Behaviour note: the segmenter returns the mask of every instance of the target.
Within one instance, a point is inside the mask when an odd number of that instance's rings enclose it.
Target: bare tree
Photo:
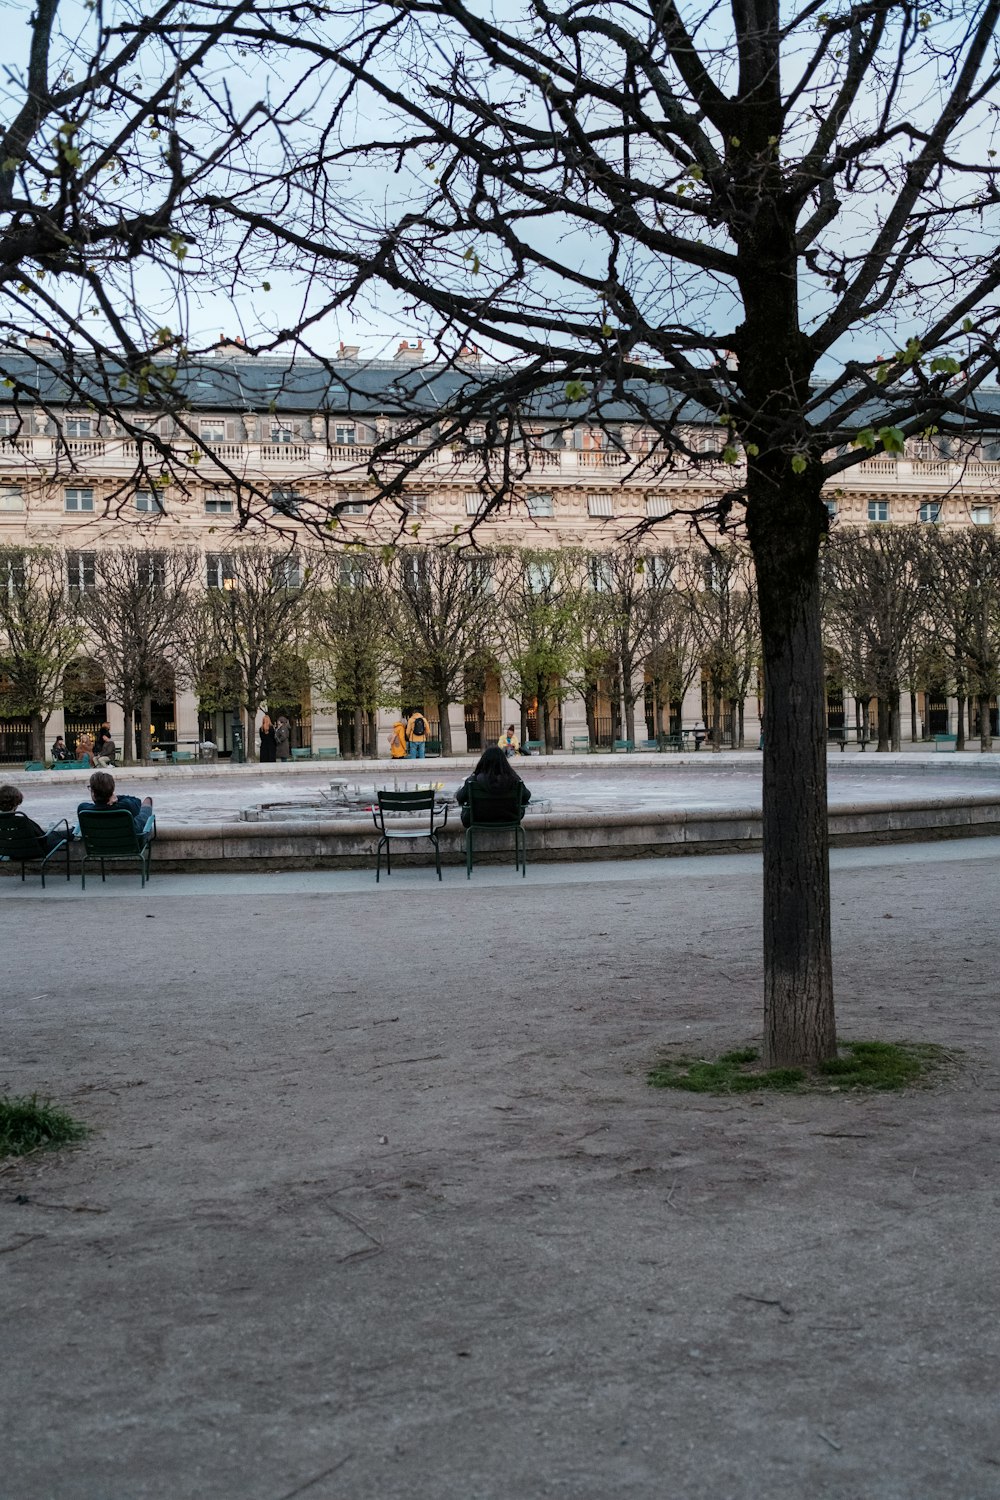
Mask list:
[[[644,665],[655,643],[666,598],[675,587],[672,576],[672,559],[668,553],[651,553],[640,538],[634,537],[616,547],[587,555],[586,570],[593,590],[586,611],[587,633],[597,660],[611,667],[624,720],[624,738],[635,743],[635,704],[644,691]]]
[[[392,621],[398,602],[391,592],[389,569],[379,554],[359,548],[327,556],[320,568],[310,610],[311,650],[318,683],[335,698],[339,709],[353,712],[354,753],[360,755],[367,731],[369,754],[377,756],[375,723],[378,708],[386,704],[385,676],[391,657]]]
[[[991,529],[975,527],[966,532],[936,533],[929,539],[926,599],[934,635],[950,664],[960,698],[958,717],[959,746],[965,743],[964,697],[976,698],[981,750],[992,749],[991,700],[1000,690],[1000,541]]]
[[[418,693],[434,704],[438,716],[442,755],[452,753],[449,704],[464,701],[466,664],[477,655],[494,613],[492,559],[487,553],[471,554],[457,547],[420,548],[409,546],[398,549],[393,560],[393,583],[398,606],[390,615],[395,653],[404,693]]]
[[[29,719],[33,759],[42,760],[45,755],[45,730],[52,712],[61,700],[64,671],[77,654],[85,632],[67,593],[65,554],[58,549],[0,545],[0,670],[4,684],[0,692],[0,706],[5,716]]]
[[[587,421],[619,442],[625,422],[648,430],[647,469],[688,460],[719,479],[712,502],[688,507],[697,525],[745,526],[756,566],[766,697],[763,769],[765,1054],[769,1063],[815,1063],[836,1048],[831,957],[819,553],[828,524],[823,485],[870,454],[901,452],[908,435],[995,429],[997,420],[976,392],[997,366],[999,254],[990,112],[1000,74],[995,45],[1000,0],[978,0],[940,13],[889,0],[783,14],[777,0],[710,11],[694,3],[557,9],[536,0],[494,14],[460,0],[417,0],[344,9],[168,6],[106,37],[125,48],[150,41],[171,58],[164,97],[132,99],[115,69],[85,96],[113,99],[100,145],[51,69],[44,22],[56,0],[48,0],[35,34],[42,89],[24,88],[24,119],[2,147],[18,195],[7,198],[9,284],[28,271],[30,317],[69,301],[32,273],[37,265],[86,288],[93,256],[104,269],[128,244],[194,247],[237,288],[258,279],[263,261],[285,267],[307,288],[305,312],[283,334],[309,349],[319,317],[387,293],[411,310],[449,360],[475,342],[497,359],[429,402],[420,381],[400,384],[400,408],[416,447],[375,444],[372,503],[392,503],[428,450],[449,449],[481,424],[492,448],[483,483],[484,511],[510,504],[529,462],[538,414]],[[211,86],[196,53],[238,46],[244,72],[267,62],[285,80],[282,107],[235,118],[226,91]],[[74,186],[98,182],[123,152],[143,212],[100,213]],[[708,411],[719,423],[715,454],[695,453],[686,433],[694,415]],[[145,124],[152,115],[164,135],[149,188]],[[127,328],[116,339],[133,363],[150,352]],[[46,241],[43,190],[61,210]],[[200,83],[189,106],[181,103],[188,78]],[[204,148],[215,126],[221,150]]]
[[[301,691],[304,638],[312,584],[297,555],[254,544],[234,547],[232,552],[208,557],[209,586],[201,602],[203,621],[198,633],[203,664],[212,664],[212,680],[203,682],[206,703],[217,685],[239,697],[215,704],[220,707],[242,705],[247,718],[247,757],[255,759],[256,749],[252,733],[255,713],[269,701],[290,699]]]
[[[452,445],[476,419],[491,424],[503,457],[495,502],[508,503],[540,404],[564,392],[567,423],[583,418],[614,436],[631,419],[653,434],[646,463],[683,457],[718,474],[720,499],[696,508],[697,521],[745,525],[756,567],[766,699],[763,767],[765,1052],[768,1062],[816,1062],[836,1047],[831,963],[819,551],[828,525],[823,484],[870,454],[901,452],[907,436],[935,427],[947,435],[997,425],[975,393],[996,366],[998,238],[982,217],[992,214],[994,166],[987,153],[990,100],[1000,79],[994,43],[1000,0],[981,0],[944,15],[885,0],[829,11],[809,5],[785,16],[776,0],[710,12],[692,4],[554,9],[538,0],[494,16],[459,0],[417,0],[413,5],[364,7],[304,40],[325,122],[337,120],[336,147],[286,165],[295,211],[274,215],[270,201],[221,193],[215,207],[315,279],[332,305],[356,303],[368,286],[386,288],[426,315],[427,331],[447,353],[476,342],[510,358],[509,368],[471,376],[429,419],[414,408],[412,422],[433,444]],[[720,440],[713,455],[693,453],[685,429],[698,409],[716,416]],[[253,45],[282,45],[280,20],[263,11],[237,29]],[[365,199],[361,170],[377,185]]]
[[[552,704],[563,701],[573,673],[581,665],[587,602],[586,576],[583,557],[571,549],[510,549],[500,549],[497,570],[497,616],[501,663],[509,691],[519,705],[521,743],[528,738],[528,718],[533,712],[543,755],[553,746]]]
[[[841,656],[850,685],[866,712],[866,700],[874,696],[878,702],[878,750],[900,750],[900,694],[906,671],[907,653],[927,612],[926,528],[916,526],[896,527],[876,525],[861,531],[838,528],[831,536],[824,554],[825,618],[828,637]]]
[[[713,547],[707,556],[695,551],[684,556],[680,569],[685,585],[684,595],[690,614],[691,630],[710,704],[707,727],[713,750],[722,749],[724,708],[731,721],[733,743],[742,746],[745,700],[759,667],[760,651],[756,601],[749,556],[745,548],[727,544]]]
[[[134,753],[147,760],[150,750],[151,701],[158,697],[173,697],[178,671],[182,663],[189,619],[196,604],[191,592],[198,577],[201,557],[193,550],[122,546],[94,552],[94,586],[72,589],[78,618],[86,626],[89,653],[103,671],[108,697],[121,705],[125,720],[124,761],[130,764]],[[134,720],[138,709],[140,727],[137,745],[134,730]]]

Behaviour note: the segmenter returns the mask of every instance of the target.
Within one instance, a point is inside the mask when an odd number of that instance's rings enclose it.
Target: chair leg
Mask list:
[[[465,846],[466,850],[466,859],[467,879],[471,879],[472,865],[472,845],[473,831],[471,827],[466,830]]]
[[[526,875],[526,839],[522,828],[519,824],[519,829],[521,844],[521,873],[523,879]]]
[[[442,875],[440,857],[440,851],[438,838],[432,834],[431,838],[434,845],[437,876],[440,882],[442,879]]]
[[[377,846],[377,856],[376,879],[378,884],[380,881],[380,868],[383,843],[381,839]]]

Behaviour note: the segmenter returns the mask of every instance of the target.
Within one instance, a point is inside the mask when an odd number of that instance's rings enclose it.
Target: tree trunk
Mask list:
[[[918,740],[917,703],[916,694],[912,689],[909,694],[910,704],[910,722],[911,742],[915,744]]]
[[[151,753],[151,733],[152,699],[150,694],[146,694],[142,697],[139,748],[139,757],[141,761],[148,761]],[[134,723],[134,713],[131,719]]]
[[[980,694],[978,698],[980,722],[980,750],[988,753],[992,748],[992,741],[990,703],[990,694]]]
[[[877,699],[877,717],[878,735],[877,752],[886,752],[890,749],[889,728],[889,705],[886,697],[880,693]]]
[[[712,693],[712,712],[713,720],[711,730],[711,745],[714,752],[721,752],[722,726],[722,695],[713,682]]]
[[[379,754],[377,736],[377,715],[375,710],[367,710],[367,720],[368,736],[371,758],[378,759]]]
[[[901,729],[900,696],[898,689],[889,697],[889,718],[890,740],[891,747],[894,752],[901,752]]]
[[[363,708],[356,706],[353,713],[353,736],[354,740],[353,753],[355,758],[363,758],[364,752],[364,736],[365,716]]]
[[[736,722],[738,729],[738,741],[737,748],[743,751],[745,740],[745,701],[741,697],[736,704]]]
[[[437,707],[439,722],[439,733],[440,747],[442,756],[450,756],[452,752],[452,738],[449,714],[449,700],[440,698],[437,703]]]
[[[748,528],[756,567],[765,683],[763,773],[764,1062],[768,1066],[813,1065],[836,1054],[830,927],[825,714],[825,670],[822,646],[818,554],[823,525],[819,479],[797,481],[788,471],[788,456],[779,453],[776,461],[786,472],[764,474],[756,486],[751,471]],[[780,490],[796,485],[794,504]]]
[[[965,695],[959,692],[956,696],[957,713],[956,751],[963,751],[965,747]]]
[[[31,748],[31,759],[38,761],[44,761],[46,757],[46,750],[45,741],[48,718],[34,712],[30,717],[29,741]]]

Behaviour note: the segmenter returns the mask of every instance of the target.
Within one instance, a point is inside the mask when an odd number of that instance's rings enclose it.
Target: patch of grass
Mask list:
[[[850,1041],[841,1043],[836,1057],[820,1065],[814,1072],[788,1066],[765,1071],[760,1065],[758,1051],[751,1047],[728,1052],[715,1059],[699,1059],[687,1056],[664,1060],[647,1075],[647,1081],[655,1087],[714,1094],[736,1094],[766,1090],[786,1092],[884,1091],[900,1089],[927,1081],[930,1075],[944,1066],[949,1054],[934,1044]]]
[[[88,1133],[87,1127],[34,1093],[31,1097],[0,1097],[0,1157],[23,1155],[39,1149],[51,1149],[83,1139]]]

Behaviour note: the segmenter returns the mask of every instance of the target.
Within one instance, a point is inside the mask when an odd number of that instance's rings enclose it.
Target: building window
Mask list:
[[[526,496],[526,503],[529,516],[536,518],[551,518],[554,512],[552,495],[548,493],[534,493]]]
[[[838,502],[834,499],[826,499],[825,504],[829,520],[836,520],[839,509]]]
[[[647,497],[645,509],[647,518],[661,518],[669,516],[672,508],[666,495],[652,495]]]
[[[674,561],[668,556],[654,553],[646,555],[644,559],[646,577],[650,586],[663,586],[670,582],[674,567]]]
[[[24,590],[26,581],[25,567],[23,557],[16,556],[0,561],[0,588],[10,596]]]
[[[426,514],[428,509],[428,496],[424,494],[407,494],[404,498],[404,503],[407,514],[414,516],[418,516]]]
[[[134,501],[136,512],[148,514],[163,514],[164,507],[161,497],[152,491],[140,490],[135,493]]]
[[[612,517],[614,513],[614,500],[612,494],[590,494],[588,498],[588,514],[592,517]]]
[[[65,512],[94,512],[94,492],[92,488],[69,487],[65,491]]]
[[[235,583],[235,575],[232,557],[228,555],[208,554],[206,558],[206,581],[208,589],[231,589]]]
[[[271,515],[280,515],[290,518],[297,518],[299,514],[299,508],[302,497],[292,490],[274,489],[271,494]]]
[[[89,417],[66,417],[65,422],[65,437],[70,438],[88,438],[92,436],[94,426],[93,419]]]
[[[86,591],[94,590],[96,583],[95,554],[91,552],[69,552],[67,556],[67,563],[68,583],[71,590]]]
[[[199,425],[199,434],[201,442],[209,444],[222,444],[226,442],[226,425],[224,421],[210,420],[202,420]]]
[[[971,517],[973,524],[980,525],[991,525],[993,522],[994,514],[992,505],[974,505],[971,510]]]
[[[490,561],[487,557],[471,556],[466,558],[466,570],[468,586],[472,593],[492,593],[494,584]]]
[[[21,418],[16,415],[8,414],[0,417],[0,438],[15,437],[25,430],[25,424]]]
[[[298,435],[293,425],[288,424],[272,424],[270,431],[270,440],[272,444],[290,444],[297,441]]]
[[[343,425],[337,424],[334,428],[334,440],[336,445],[352,446],[356,444],[357,438],[357,431],[356,426],[347,424]]]
[[[276,586],[290,589],[298,589],[302,587],[303,579],[301,560],[297,554],[291,554],[276,561],[273,571],[273,578]]]
[[[228,515],[233,513],[233,499],[216,494],[207,496],[204,503],[205,515]]]
[[[24,508],[23,490],[18,486],[0,486],[0,513],[23,512]]]
[[[884,500],[869,500],[867,510],[868,521],[874,523],[883,523],[888,521],[888,501]]]
[[[365,503],[358,492],[348,492],[345,499],[337,503],[337,514],[351,516],[367,516],[370,509],[369,503]]]
[[[342,586],[349,588],[361,587],[365,583],[367,568],[367,558],[358,556],[343,556],[340,560],[340,581]]]
[[[553,576],[553,566],[547,562],[532,562],[527,565],[526,574],[526,579],[530,592],[537,594],[541,594],[551,587]]]
[[[918,513],[920,522],[930,524],[939,523],[941,514],[941,503],[934,501],[927,501],[920,504]]]
[[[139,557],[138,565],[139,581],[142,586],[153,588],[162,588],[165,584],[165,559],[163,553],[151,552]]]
[[[478,516],[485,503],[485,498],[477,493],[470,492],[465,494],[465,511],[468,516]]]
[[[613,585],[612,569],[609,559],[605,557],[591,556],[588,560],[588,570],[591,587],[595,592],[605,592],[611,589]]]

